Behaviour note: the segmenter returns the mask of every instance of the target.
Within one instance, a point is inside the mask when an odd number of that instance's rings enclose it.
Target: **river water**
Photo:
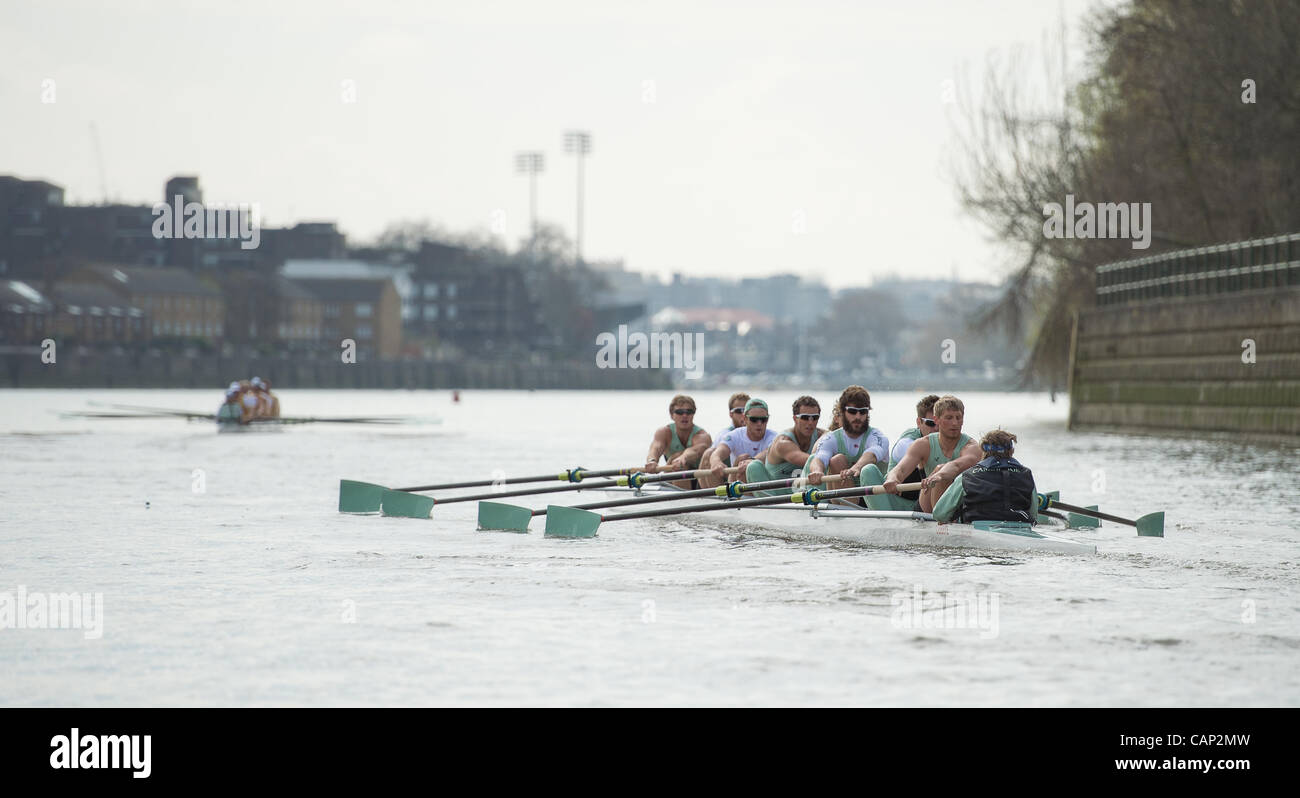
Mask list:
[[[1166,538],[1140,538],[1119,524],[1065,535],[1097,544],[1096,556],[895,550],[760,537],[707,514],[605,524],[595,540],[561,540],[530,534],[476,532],[474,502],[437,507],[432,521],[339,515],[336,490],[340,477],[397,485],[556,472],[569,466],[614,467],[642,462],[654,427],[666,423],[669,394],[645,392],[463,392],[457,405],[445,391],[282,391],[284,415],[410,415],[441,420],[400,426],[311,425],[270,432],[222,434],[203,422],[60,418],[95,401],[213,412],[220,392],[196,391],[0,391],[0,608],[36,594],[77,593],[103,601],[77,628],[32,628],[0,612],[0,706],[490,705],[1300,706],[1300,469],[1297,446],[1066,432],[1067,404],[1033,394],[966,394],[967,433],[1002,426],[1019,435],[1018,458],[1033,469],[1040,489],[1059,489],[1064,500],[1129,517],[1164,509]],[[873,422],[893,438],[910,424],[917,394],[874,395]],[[712,433],[725,423],[726,393],[699,393],[699,423]],[[765,394],[779,420],[796,394]],[[936,602],[973,609],[969,615],[935,610]]]

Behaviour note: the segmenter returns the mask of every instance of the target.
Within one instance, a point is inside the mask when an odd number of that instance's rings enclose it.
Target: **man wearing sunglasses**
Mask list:
[[[982,457],[980,445],[972,438],[962,432],[964,417],[964,404],[954,396],[949,395],[940,398],[934,405],[933,414],[938,426],[936,431],[918,439],[911,444],[906,454],[890,471],[883,483],[887,493],[897,495],[899,484],[918,467],[923,467],[926,475],[923,479],[917,509],[929,513],[958,475],[978,463]]]
[[[694,400],[689,396],[677,395],[670,402],[669,412],[672,423],[656,430],[647,456],[644,470],[648,473],[657,473],[660,469],[659,461],[661,457],[668,461],[661,469],[668,472],[699,468],[702,454],[712,441],[709,434],[694,422],[696,407]],[[671,483],[685,489],[690,489],[692,480],[682,480]]]
[[[745,474],[745,482],[756,482],[790,478],[803,467],[811,455],[814,444],[826,431],[817,426],[820,415],[820,406],[816,399],[810,396],[800,396],[792,405],[794,426],[779,433],[768,449],[764,459],[751,461],[748,465]],[[793,492],[788,489],[761,491],[757,495],[783,495]]]
[[[936,431],[938,424],[934,417],[933,409],[936,402],[941,398],[937,395],[930,394],[922,398],[916,406],[916,426],[901,433],[891,450],[888,470],[892,470],[903,458],[914,441]],[[867,503],[873,509],[915,511],[920,491],[910,491],[896,495],[888,494],[867,497]],[[918,482],[925,477],[925,470],[919,466],[900,481],[904,483]]]
[[[700,462],[707,464],[711,462],[711,457],[716,443],[721,441],[725,435],[736,429],[745,429],[744,407],[751,397],[745,393],[734,393],[728,401],[730,423],[711,438],[715,444],[704,452]],[[709,474],[699,479],[700,487],[716,487],[724,481],[715,479]]]
[[[769,447],[776,439],[776,433],[768,428],[769,412],[767,404],[762,399],[752,398],[745,403],[744,410],[746,423],[745,428],[733,430],[720,441],[715,449],[707,466],[712,472],[712,479],[719,480],[724,478],[727,466],[743,465],[752,460],[761,460]]]
[[[870,479],[881,480],[879,465],[888,461],[889,441],[879,430],[869,425],[870,399],[869,393],[863,386],[853,385],[843,391],[838,402],[841,414],[842,427],[822,436],[815,445],[812,454],[805,463],[803,473],[813,485],[820,485],[825,475],[838,473],[845,481],[842,486],[880,483],[865,481]]]

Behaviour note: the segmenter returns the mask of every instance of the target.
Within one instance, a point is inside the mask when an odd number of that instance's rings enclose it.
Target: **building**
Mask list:
[[[317,295],[283,276],[276,276],[275,281],[278,306],[277,339],[290,350],[299,350],[313,348],[322,341],[324,304]]]
[[[140,267],[106,264],[94,264],[75,269],[60,285],[60,290],[75,284],[94,284],[111,291],[148,314],[151,326],[150,333],[153,339],[201,338],[216,342],[226,337],[226,304],[221,291],[215,283],[182,269],[166,267]]]
[[[353,279],[304,279],[290,281],[318,298],[322,304],[321,319],[321,340],[331,346],[349,339],[355,341],[358,357],[377,357],[381,359],[396,359],[402,351],[402,333],[400,299],[390,278],[357,278]]]
[[[86,346],[148,342],[152,337],[146,311],[132,303],[128,298],[104,285],[94,282],[65,282],[58,285],[54,291],[55,313],[52,338],[63,344]]]
[[[25,282],[13,280],[0,280],[0,346],[38,343],[53,333],[55,309],[54,302]]]
[[[60,212],[63,208],[64,192],[61,187],[39,180],[25,180],[12,176],[0,175],[0,277],[46,277],[48,260],[58,255],[61,250],[59,239]]]
[[[527,349],[547,334],[529,289],[523,267],[460,247],[425,241],[412,259],[415,266],[411,276],[416,294],[416,312],[408,324],[411,334],[426,341],[444,341],[468,351]]]

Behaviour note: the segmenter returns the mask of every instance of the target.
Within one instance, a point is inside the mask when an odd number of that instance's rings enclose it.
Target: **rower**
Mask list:
[[[255,375],[250,381],[253,395],[256,400],[256,414],[258,418],[275,418],[279,416],[278,402],[270,392],[270,385]]]
[[[661,457],[666,461],[662,471],[669,472],[700,468],[701,455],[711,442],[709,434],[701,427],[693,423],[697,405],[691,397],[678,394],[671,399],[669,409],[671,423],[656,430],[647,456],[644,470],[648,473],[656,473],[661,470],[659,463]],[[685,489],[691,489],[693,480],[684,480],[671,483]]]
[[[785,479],[791,477],[804,466],[811,454],[814,444],[827,431],[816,426],[820,416],[820,406],[816,399],[810,396],[801,396],[792,404],[793,426],[778,433],[763,459],[750,461],[745,472],[745,482],[755,482]],[[756,495],[780,495],[792,493],[790,488],[778,490],[761,491]]]
[[[934,404],[940,399],[938,395],[931,394],[924,397],[917,403],[915,426],[901,433],[890,453],[889,471],[893,469],[903,458],[914,441],[937,429],[937,422],[933,417]],[[920,491],[910,491],[896,495],[881,494],[868,497],[867,502],[872,509],[887,510],[915,511]],[[919,466],[901,480],[904,483],[915,483],[923,479],[926,475],[923,467]]]
[[[242,406],[240,398],[240,386],[238,382],[231,382],[225,393],[225,398],[217,413],[217,422],[222,423],[240,423],[242,418]]]
[[[260,404],[256,394],[250,381],[246,380],[239,381],[242,408],[241,423],[245,424],[249,423],[256,418],[260,417]]]
[[[967,523],[983,520],[1029,522],[1037,522],[1037,496],[1032,472],[1013,458],[1016,435],[1004,430],[998,429],[985,434],[979,445],[985,458],[955,478],[934,507],[933,514],[936,521]]]
[[[881,484],[879,465],[887,461],[889,446],[888,438],[879,430],[869,425],[870,394],[862,385],[851,385],[843,391],[838,401],[843,426],[821,436],[804,466],[803,473],[813,485],[821,484],[826,474],[838,473],[847,485]]]
[[[263,380],[263,387],[266,397],[269,402],[269,418],[280,418],[280,403],[278,397],[271,391],[271,380]]]
[[[727,467],[744,465],[753,460],[761,460],[777,437],[775,432],[768,428],[769,409],[765,401],[752,397],[744,405],[746,424],[745,428],[732,430],[717,444],[706,467],[711,470],[713,479],[722,481]]]
[[[711,456],[716,445],[725,435],[736,429],[745,429],[745,403],[749,401],[750,397],[747,393],[735,393],[728,400],[728,411],[730,422],[727,426],[721,429],[712,438],[714,444],[702,454],[701,462],[706,465],[711,462]],[[722,484],[725,480],[717,480],[710,474],[699,478],[699,487],[716,487]]]
[[[959,474],[981,461],[980,445],[962,431],[964,416],[964,404],[956,397],[947,394],[934,403],[933,412],[938,430],[914,441],[901,461],[891,468],[883,483],[886,492],[897,495],[899,484],[919,466],[924,466],[926,477],[920,481],[922,486],[918,500],[918,509],[923,512],[931,512],[935,504]]]

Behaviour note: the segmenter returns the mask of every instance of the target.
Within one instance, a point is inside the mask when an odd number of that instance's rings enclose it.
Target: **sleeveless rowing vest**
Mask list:
[[[944,456],[939,440],[939,433],[930,433],[927,437],[930,449],[930,454],[925,466],[926,475],[932,475],[939,466],[956,459],[963,448],[973,440],[969,435],[961,434],[951,456]]]
[[[1033,522],[1032,508],[1035,501],[1035,487],[1031,470],[1018,463],[1014,458],[1000,460],[989,457],[962,474],[963,499],[958,518],[962,524],[982,520]]]
[[[766,470],[771,480],[790,478],[801,467],[783,460],[774,463],[772,460],[776,455],[770,448],[766,461]],[[824,430],[816,429],[810,439],[810,445],[803,452],[810,455],[814,447],[820,438],[820,434],[824,434]],[[786,437],[798,444],[793,427],[779,433],[778,437]]]
[[[674,423],[666,426],[669,432],[670,443],[668,450],[663,457],[665,462],[672,459],[672,455],[685,451],[688,446],[683,446],[676,432]],[[688,442],[701,432],[705,431],[701,426],[694,425],[689,437]],[[700,464],[696,463],[693,467],[697,467]]]
[[[236,404],[224,403],[220,407],[217,413],[217,420],[220,422],[239,422],[242,417],[242,413],[240,405]]]

